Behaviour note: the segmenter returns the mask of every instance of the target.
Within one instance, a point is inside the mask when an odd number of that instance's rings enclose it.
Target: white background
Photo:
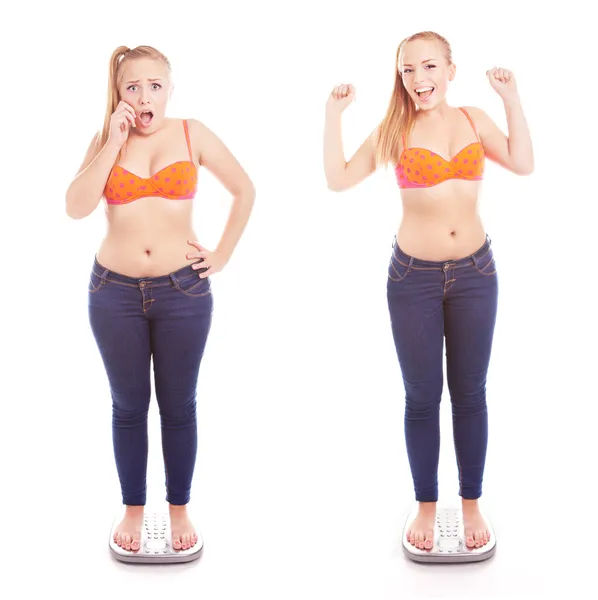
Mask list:
[[[539,597],[591,579],[587,561],[593,549],[596,395],[595,233],[596,204],[595,175],[596,110],[594,106],[595,54],[589,43],[589,20],[578,2],[559,3],[343,2],[159,2],[103,3],[32,3],[8,10],[3,92],[2,355],[4,565],[22,594],[55,590],[64,597],[86,597],[88,588],[107,596],[233,598],[342,599]],[[251,221],[228,267],[212,279],[216,310],[198,387],[199,450],[191,507],[205,546],[203,558],[189,566],[129,567],[109,558],[108,533],[120,496],[112,454],[110,391],[87,319],[87,281],[93,258],[106,229],[102,207],[82,222],[67,219],[63,196],[104,116],[109,56],[118,45],[155,45],[172,60],[176,85],[169,116],[201,119],[223,139],[252,177],[258,193]],[[392,170],[380,171],[352,191],[337,195],[326,189],[322,163],[324,104],[333,85],[350,81],[358,96],[342,118],[347,159],[384,115],[392,88],[395,49],[402,38],[424,28],[438,31],[451,41],[458,74],[450,89],[450,104],[481,106],[505,129],[503,105],[486,80],[485,71],[496,64],[514,70],[535,145],[536,171],[525,179],[489,165],[480,206],[499,267],[500,305],[488,387],[490,435],[482,508],[491,516],[498,540],[497,555],[487,563],[442,567],[413,564],[401,554],[402,527],[414,498],[403,438],[403,390],[386,307],[386,268],[402,208]],[[194,222],[200,242],[209,247],[216,245],[230,207],[228,194],[206,170],[201,170]],[[449,396],[442,400],[441,503],[458,503]],[[150,415],[150,502],[162,502],[164,495],[158,417],[154,398]]]

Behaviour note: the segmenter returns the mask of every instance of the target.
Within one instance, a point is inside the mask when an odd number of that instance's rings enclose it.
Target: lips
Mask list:
[[[151,111],[144,111],[139,114],[139,119],[140,121],[143,126],[148,126],[152,120],[153,118],[153,112]]]
[[[432,94],[434,92],[435,88],[431,86],[426,86],[428,87],[423,87],[415,89],[415,91],[419,97],[419,98],[423,100],[427,100]]]

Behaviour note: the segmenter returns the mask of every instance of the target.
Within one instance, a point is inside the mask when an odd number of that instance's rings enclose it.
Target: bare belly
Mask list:
[[[397,241],[400,248],[407,254],[423,260],[437,261],[456,260],[471,254],[483,245],[486,238],[486,233],[478,212],[479,184],[470,182],[450,181],[428,189],[403,190],[403,217],[397,233]]]
[[[159,198],[143,198],[128,205],[107,207],[108,230],[97,253],[96,257],[99,263],[110,270],[133,277],[154,277],[167,274],[196,261],[186,259],[187,253],[195,253],[196,249],[187,243],[187,240],[197,240],[192,225],[192,209],[191,200],[176,201]]]

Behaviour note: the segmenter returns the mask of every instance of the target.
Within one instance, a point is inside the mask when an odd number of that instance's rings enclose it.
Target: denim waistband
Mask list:
[[[136,277],[128,276],[109,269],[99,263],[95,256],[93,265],[94,271],[101,279],[111,281],[137,286],[142,282],[157,286],[171,283],[185,278],[192,275],[197,275],[202,272],[202,269],[193,269],[191,265],[185,266],[170,273],[158,276]],[[202,259],[195,262],[202,262]]]
[[[407,254],[399,247],[397,239],[395,234],[393,242],[393,250],[396,258],[406,265],[415,268],[419,267],[424,268],[437,268],[442,270],[448,265],[454,268],[469,265],[478,261],[490,251],[491,243],[490,237],[486,234],[486,239],[483,245],[473,253],[465,257],[456,260],[432,261],[416,258]]]

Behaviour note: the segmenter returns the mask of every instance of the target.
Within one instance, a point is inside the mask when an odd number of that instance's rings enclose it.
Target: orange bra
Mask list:
[[[174,200],[194,199],[197,186],[197,169],[194,163],[189,136],[187,121],[183,119],[183,123],[190,160],[186,161],[179,161],[167,166],[148,178],[143,178],[136,175],[119,166],[115,166],[111,171],[104,190],[104,195],[108,204],[126,204],[143,197],[156,196]]]
[[[454,158],[447,160],[437,154],[426,149],[417,147],[407,148],[405,141],[405,134],[403,134],[403,151],[395,168],[395,172],[399,188],[415,188],[430,187],[449,179],[460,179],[474,181],[482,180],[484,171],[485,160],[484,149],[471,118],[464,108],[460,108],[469,121],[476,134],[478,141],[465,146]]]

